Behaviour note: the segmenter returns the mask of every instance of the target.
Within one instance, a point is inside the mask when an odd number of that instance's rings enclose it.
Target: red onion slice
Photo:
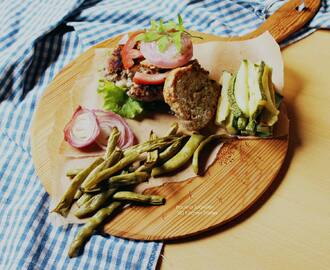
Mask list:
[[[168,68],[170,69],[182,66],[188,62],[192,58],[193,54],[193,48],[191,40],[188,35],[182,35],[181,39],[182,47],[181,52],[177,52],[177,50],[174,44],[172,44],[167,48],[165,52],[160,52],[156,41],[152,42],[141,42],[140,50],[142,54],[148,62],[158,67],[163,68]]]
[[[124,119],[123,119],[118,115],[112,112],[108,112],[101,110],[93,110],[97,118],[99,125],[101,131],[99,136],[96,138],[96,142],[101,148],[106,149],[107,144],[109,136],[113,127],[117,127],[120,133],[120,135],[117,146],[122,149],[126,148],[135,144],[135,138],[134,134]]]
[[[64,129],[64,139],[72,146],[76,148],[83,148],[88,146],[92,144],[99,135],[100,134],[100,130],[96,116],[93,112],[85,108],[79,106],[74,113],[71,119]]]

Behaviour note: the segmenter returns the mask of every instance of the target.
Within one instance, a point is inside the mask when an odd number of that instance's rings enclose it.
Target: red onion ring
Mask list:
[[[163,68],[168,68],[170,69],[185,65],[193,56],[193,46],[190,37],[184,33],[181,38],[182,47],[181,52],[178,53],[176,48],[174,44],[172,44],[167,48],[165,52],[160,52],[158,48],[157,42],[141,42],[140,49],[142,54],[148,62],[158,67]]]
[[[83,148],[88,146],[94,143],[95,139],[99,136],[100,130],[96,116],[93,111],[83,108],[79,106],[74,113],[71,119],[65,127],[64,130],[64,139],[72,146],[76,148]]]
[[[118,141],[117,146],[122,149],[126,148],[135,144],[135,138],[134,134],[126,122],[118,115],[112,112],[108,112],[101,110],[93,110],[97,118],[100,129],[100,133],[98,137],[97,137],[95,141],[102,149],[106,149],[108,138],[110,134],[113,127],[117,127],[120,133],[120,136]]]

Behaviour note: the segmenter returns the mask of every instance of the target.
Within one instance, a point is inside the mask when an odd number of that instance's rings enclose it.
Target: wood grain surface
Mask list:
[[[222,226],[211,231],[182,241],[170,241],[165,244],[158,270],[171,270],[175,269],[186,270],[214,269],[237,270],[330,270],[330,176],[329,172],[330,150],[330,93],[329,89],[330,83],[329,71],[330,67],[330,30],[319,30],[311,35],[285,48],[283,52],[285,71],[285,82],[284,93],[290,119],[290,145],[285,164],[280,171],[277,178],[262,197],[240,216]]]
[[[285,139],[270,139],[268,140],[248,140],[231,142],[224,145],[218,155],[218,159],[215,163],[203,177],[197,177],[181,183],[170,183],[160,187],[150,189],[145,192],[159,194],[166,196],[167,202],[164,206],[156,207],[129,207],[122,212],[105,227],[105,231],[112,235],[134,239],[155,240],[174,239],[191,235],[210,229],[234,218],[251,205],[267,188],[276,176],[284,160],[289,142]],[[74,82],[84,70],[84,66],[89,64],[93,57],[93,50],[88,50],[71,63],[60,72],[46,90],[38,105],[33,122],[32,133],[32,153],[38,175],[48,192],[52,194],[51,186],[54,181],[54,169],[61,165],[63,158],[57,153],[63,136],[62,126],[56,126],[54,119],[57,111],[71,101],[68,94],[72,87]],[[117,43],[118,37],[105,42],[101,46],[110,47]],[[205,42],[216,37],[203,34]],[[63,117],[70,118],[67,110],[63,110]],[[55,136],[50,132],[54,127],[57,131]]]
[[[105,231],[113,235],[135,239],[158,240],[186,237],[210,229],[236,217],[257,200],[275,178],[284,160],[289,142],[285,139],[273,139],[271,140],[256,140],[236,141],[225,145],[219,153],[217,162],[212,166],[204,177],[198,177],[182,183],[172,183],[145,191],[164,195],[168,201],[163,207],[129,207],[116,217],[110,224],[105,226]],[[84,66],[90,62],[95,48],[111,47],[118,42],[119,37],[103,42],[88,50],[64,68],[55,78],[46,90],[37,107],[31,131],[32,147],[32,155],[36,166],[36,170],[47,191],[51,191],[47,184],[52,177],[52,168],[61,157],[57,156],[59,143],[58,138],[49,138],[49,132],[54,126],[54,113],[68,102],[68,93],[81,72]],[[202,42],[214,40],[224,40],[220,37],[199,33],[205,38]],[[270,23],[264,30],[270,30],[275,35],[277,27]],[[48,140],[52,140],[51,149],[45,147]],[[61,127],[54,127],[60,130],[58,137],[62,136]],[[287,26],[296,30],[297,24]],[[277,41],[284,37],[276,34]],[[316,1],[304,1],[313,3]],[[246,36],[239,39],[247,39]],[[311,19],[306,16],[305,20]]]
[[[165,205],[160,207],[143,207],[133,206],[120,213],[114,220],[105,226],[105,231],[110,234],[127,238],[150,240],[175,239],[194,235],[218,226],[234,218],[254,203],[257,198],[262,194],[274,179],[283,162],[287,148],[287,140],[279,139],[277,140],[256,140],[234,141],[225,145],[220,151],[216,162],[203,177],[197,177],[184,182],[167,184],[163,186],[149,189],[144,193],[164,195],[167,201]]]

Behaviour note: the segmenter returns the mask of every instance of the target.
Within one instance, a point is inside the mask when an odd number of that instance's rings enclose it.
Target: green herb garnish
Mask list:
[[[171,20],[165,24],[161,18],[158,24],[155,20],[151,20],[151,25],[150,29],[146,29],[144,33],[139,34],[136,39],[138,41],[150,42],[157,41],[158,48],[160,52],[164,52],[168,48],[170,44],[174,44],[178,52],[180,52],[182,47],[181,38],[183,33],[187,34],[187,35],[191,36],[191,34],[187,32],[184,27],[182,18],[179,13],[178,18],[178,24]]]
[[[104,109],[118,114],[126,118],[135,118],[143,113],[144,109],[142,106],[142,103],[130,97],[126,94],[126,89],[122,87],[117,86],[112,82],[105,79],[99,79],[97,92],[103,96],[104,103],[103,106]]]

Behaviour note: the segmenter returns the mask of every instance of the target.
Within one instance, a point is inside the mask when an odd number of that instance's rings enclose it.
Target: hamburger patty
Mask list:
[[[141,85],[134,83],[133,84],[129,89],[127,93],[130,96],[135,99],[142,101],[149,102],[163,100],[163,85]]]
[[[183,121],[183,123],[188,130],[198,130],[206,126],[215,114],[219,93],[220,95],[220,86],[213,80],[208,77],[209,73],[200,66],[197,60],[193,60],[186,66],[173,69],[166,78],[163,92],[165,101],[178,118]]]

